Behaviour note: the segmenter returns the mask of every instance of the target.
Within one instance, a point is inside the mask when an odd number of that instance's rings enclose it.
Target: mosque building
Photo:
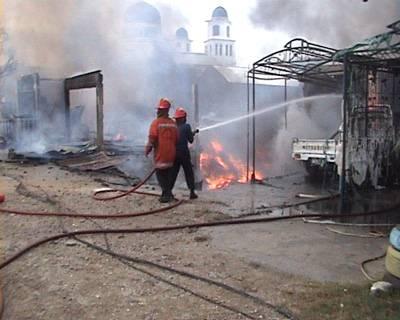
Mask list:
[[[236,66],[235,40],[233,40],[231,34],[232,24],[228,17],[228,14],[225,8],[218,6],[213,12],[210,20],[207,20],[208,28],[207,39],[204,43],[204,53],[193,53],[191,50],[191,40],[189,40],[187,29],[179,28],[176,32],[176,47],[178,51],[182,53],[181,61],[185,63],[198,63],[225,66]]]
[[[151,46],[161,48],[164,50],[174,52],[176,63],[227,66],[236,66],[236,56],[235,41],[232,37],[232,24],[228,17],[226,9],[220,6],[214,9],[210,20],[207,20],[207,38],[204,42],[204,52],[193,52],[188,31],[182,27],[176,30],[175,37],[172,43],[163,36],[162,29],[162,19],[159,11],[151,5],[145,2],[140,1],[128,7],[125,13],[123,31],[123,43],[126,51],[136,50],[138,44],[143,49]]]

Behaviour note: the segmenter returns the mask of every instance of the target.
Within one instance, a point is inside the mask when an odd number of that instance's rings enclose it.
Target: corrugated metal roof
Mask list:
[[[228,82],[233,83],[247,83],[247,68],[239,67],[235,67],[217,66],[213,66]]]
[[[400,59],[400,20],[392,24],[387,27],[393,30],[388,32],[380,34],[370,38],[364,40],[352,46],[352,47],[341,50],[334,56],[333,60],[341,60],[347,54],[348,56],[360,58],[363,61],[374,62],[374,61],[378,63],[383,61],[394,60]]]

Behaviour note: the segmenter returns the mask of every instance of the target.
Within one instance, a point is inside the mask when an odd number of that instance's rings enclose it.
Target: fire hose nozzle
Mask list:
[[[193,135],[194,135],[200,132],[200,131],[201,130],[197,129],[193,131]]]

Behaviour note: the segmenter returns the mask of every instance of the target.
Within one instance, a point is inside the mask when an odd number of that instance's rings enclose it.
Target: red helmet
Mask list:
[[[187,113],[186,112],[182,107],[178,107],[175,112],[174,118],[177,119],[179,118],[183,118],[187,116]]]
[[[168,109],[172,106],[171,105],[170,101],[166,98],[161,98],[159,104],[158,109]]]

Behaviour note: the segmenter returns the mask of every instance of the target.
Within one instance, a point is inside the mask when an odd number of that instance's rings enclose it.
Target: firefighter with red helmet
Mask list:
[[[154,163],[156,171],[156,176],[162,191],[160,202],[164,203],[172,201],[174,198],[171,191],[173,186],[172,179],[172,171],[176,154],[176,145],[178,141],[178,133],[177,126],[174,120],[169,117],[169,111],[171,104],[169,100],[165,98],[162,98],[157,109],[157,118],[151,123],[149,131],[148,141],[145,148],[145,153],[146,157],[154,148]]]
[[[172,189],[174,185],[181,166],[183,167],[184,172],[187,185],[190,191],[190,199],[194,199],[199,198],[195,192],[195,185],[193,167],[191,161],[190,152],[188,147],[188,143],[193,143],[194,139],[194,135],[199,131],[197,130],[193,132],[191,128],[190,124],[186,123],[187,113],[183,108],[179,107],[176,110],[174,117],[178,128],[178,134],[179,138],[176,147],[176,156],[174,164],[172,171]]]

